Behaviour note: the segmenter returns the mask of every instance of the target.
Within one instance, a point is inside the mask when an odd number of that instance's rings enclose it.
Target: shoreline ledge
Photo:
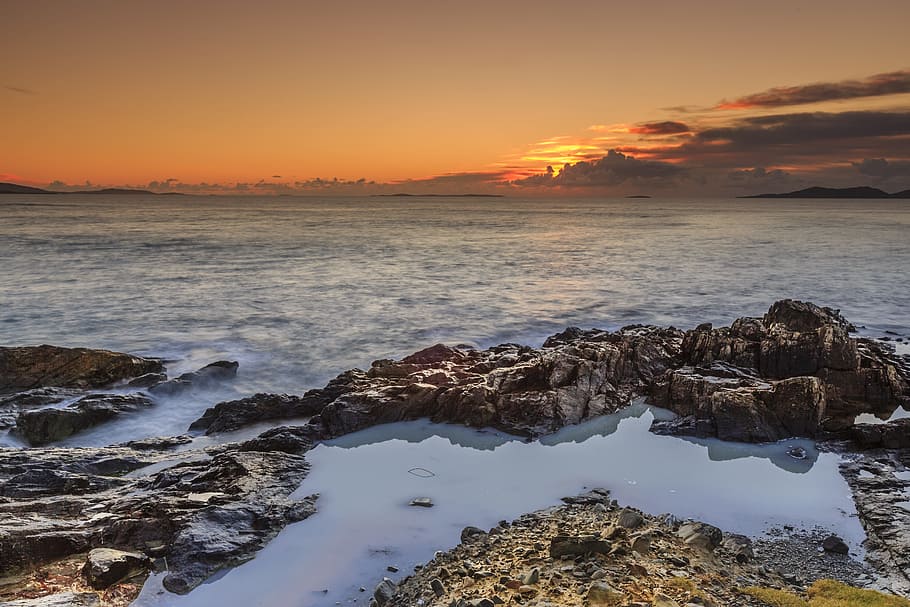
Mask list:
[[[191,436],[146,439],[104,448],[0,448],[0,567],[7,575],[0,587],[0,599],[36,599],[41,606],[71,587],[83,588],[87,604],[126,605],[150,569],[167,564],[166,589],[185,594],[217,572],[249,559],[285,526],[315,513],[318,496],[289,499],[310,470],[305,454],[317,442],[384,423],[422,418],[477,427],[492,427],[525,437],[541,437],[569,425],[622,409],[641,396],[681,416],[652,426],[654,432],[760,443],[802,435],[849,456],[843,468],[867,534],[869,560],[899,593],[910,593],[910,514],[895,496],[910,488],[910,423],[903,419],[880,424],[854,424],[857,414],[869,413],[884,421],[899,407],[910,404],[910,360],[884,341],[852,336],[853,326],[835,310],[789,299],[774,303],[762,318],[740,318],[728,327],[699,326],[691,331],[634,324],[614,332],[571,328],[549,338],[540,349],[508,343],[481,351],[438,344],[398,360],[378,360],[367,370],[347,370],[322,388],[299,395],[260,394],[215,405],[190,427],[193,433],[217,434],[268,421],[278,426],[250,440],[194,449]],[[21,416],[37,414],[62,401],[98,398],[98,390],[113,388],[149,398],[212,381],[230,381],[237,364],[225,360],[169,381],[161,361],[102,351],[41,347],[0,349],[0,419],[16,433]],[[117,578],[103,573],[103,563],[131,563],[127,572],[104,591],[87,585],[92,580]],[[657,526],[652,540],[659,546],[670,532]],[[95,553],[97,548],[110,548],[139,557]],[[67,583],[47,584],[50,570]],[[142,406],[125,412],[142,416]],[[79,361],[59,366],[56,360]]]

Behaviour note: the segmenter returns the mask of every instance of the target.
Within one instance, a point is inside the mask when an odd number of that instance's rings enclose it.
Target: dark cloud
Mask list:
[[[824,140],[888,137],[910,135],[910,112],[851,111],[839,113],[829,113],[823,112],[786,114],[745,118],[729,126],[706,129],[696,134],[696,139],[702,142],[726,141],[733,145],[798,144]]]
[[[615,150],[609,150],[606,156],[596,160],[565,164],[558,173],[551,167],[547,167],[547,172],[514,181],[515,186],[536,186],[591,187],[614,186],[630,181],[643,182],[665,182],[686,174],[686,169],[670,163],[636,159]]]
[[[910,93],[910,71],[903,70],[871,76],[862,80],[851,80],[829,83],[818,83],[788,87],[778,87],[730,101],[722,101],[716,108],[721,109],[765,108],[876,96]]]
[[[884,178],[886,179],[896,177],[910,177],[910,160],[890,161],[883,158],[867,158],[859,162],[852,163],[859,173],[863,175]]]
[[[676,121],[662,121],[660,122],[652,122],[642,123],[630,128],[629,132],[637,134],[648,135],[670,135],[686,133],[690,132],[690,128],[684,123]]]
[[[21,94],[28,95],[35,95],[38,93],[35,91],[30,89],[8,85],[2,85],[7,90]]]

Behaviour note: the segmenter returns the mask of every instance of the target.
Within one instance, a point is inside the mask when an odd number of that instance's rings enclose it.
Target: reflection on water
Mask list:
[[[431,559],[434,551],[457,545],[461,528],[471,525],[487,528],[525,512],[554,505],[559,498],[592,487],[607,487],[619,501],[655,514],[665,512],[704,520],[731,531],[757,535],[772,525],[822,526],[837,532],[856,550],[864,537],[846,484],[838,472],[838,455],[814,452],[802,440],[763,445],[737,445],[715,441],[691,441],[651,434],[648,430],[656,413],[641,406],[565,429],[543,441],[528,442],[500,433],[419,421],[378,426],[316,447],[308,456],[314,468],[295,495],[320,494],[317,515],[287,528],[251,561],[181,597],[158,593],[159,577],[149,581],[137,606],[199,606],[217,604],[243,604],[281,607],[364,603],[359,586],[372,587],[393,564],[405,575],[412,565]],[[810,455],[795,466],[788,464],[786,453],[793,445],[803,446]],[[407,503],[418,495],[432,498],[434,508],[412,508]],[[432,472],[432,476],[411,474],[416,467]]]

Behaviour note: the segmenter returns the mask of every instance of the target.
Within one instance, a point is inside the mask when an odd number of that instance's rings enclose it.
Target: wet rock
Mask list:
[[[59,403],[83,394],[81,390],[69,388],[37,388],[14,394],[0,397],[0,429],[15,427],[17,415],[22,411]]]
[[[395,596],[397,590],[397,586],[390,578],[384,578],[376,587],[373,594],[373,597],[377,604],[381,607],[389,603]]]
[[[205,366],[194,372],[185,373],[171,380],[161,382],[150,387],[149,392],[157,396],[176,396],[192,388],[209,388],[232,379],[236,376],[239,365],[236,361],[218,361]]]
[[[0,393],[27,390],[43,387],[65,387],[86,389],[106,387],[116,382],[155,372],[162,372],[164,368],[160,360],[148,359],[111,351],[80,348],[66,348],[47,345],[30,347],[0,347]]]
[[[219,403],[205,411],[202,416],[190,425],[189,430],[194,431],[204,430],[206,434],[210,434],[237,430],[251,424],[264,421],[297,418],[315,415],[329,402],[328,398],[322,396],[320,391],[313,391],[303,396],[294,396],[283,394],[275,394],[259,393],[247,398]]]
[[[427,508],[431,508],[434,504],[431,498],[427,497],[419,497],[412,499],[409,503],[410,506],[414,506]]]
[[[822,547],[825,551],[838,554],[849,554],[849,548],[841,537],[834,535],[830,535],[823,540]]]
[[[150,563],[149,558],[142,554],[105,548],[96,548],[89,552],[83,570],[83,574],[91,587],[97,590],[103,590],[124,579],[145,571]]]
[[[880,449],[910,449],[910,418],[900,418],[887,423],[877,424],[856,424],[849,429],[846,434],[851,440],[854,447],[861,450]]]
[[[465,543],[473,541],[477,539],[481,539],[487,536],[487,533],[483,530],[476,527],[468,526],[463,529],[460,536],[461,542]]]
[[[147,373],[133,379],[126,383],[126,387],[131,388],[148,388],[159,385],[167,381],[167,374],[155,372],[156,373]]]
[[[0,480],[0,492],[7,496],[0,500],[0,570],[11,573],[96,548],[121,545],[167,557],[169,572],[163,582],[167,589],[184,594],[220,569],[245,561],[285,526],[315,513],[315,495],[294,501],[290,498],[310,469],[303,455],[313,446],[306,434],[298,429],[278,428],[246,442],[172,453],[182,440],[150,440],[130,446],[70,449],[52,448],[0,449]],[[171,467],[153,467],[149,473],[123,476],[124,472],[137,471],[151,463],[166,463]]]
[[[63,408],[48,408],[19,413],[16,423],[16,431],[33,445],[42,445],[62,439],[112,419],[125,413],[132,413],[153,406],[153,402],[148,397],[138,394],[93,394],[82,398]]]

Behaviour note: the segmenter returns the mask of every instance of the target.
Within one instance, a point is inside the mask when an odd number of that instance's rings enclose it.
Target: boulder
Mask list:
[[[110,420],[122,414],[134,412],[152,406],[153,402],[147,397],[140,394],[92,394],[84,397],[65,407],[59,408],[48,408],[23,412],[18,415],[15,430],[33,445],[41,445],[60,440],[84,430]]]
[[[566,536],[560,535],[552,538],[550,543],[549,554],[551,558],[558,558],[565,555],[577,556],[589,553],[598,554],[609,554],[611,547],[610,542],[604,540],[597,536],[592,535],[576,536]]]
[[[86,562],[82,570],[88,584],[96,590],[103,590],[120,581],[146,571],[150,564],[150,559],[143,554],[106,548],[97,548],[90,551],[86,558]]]
[[[103,388],[114,383],[146,374],[162,372],[164,367],[161,361],[111,351],[80,348],[66,348],[48,345],[19,347],[0,347],[0,394],[44,387],[65,387],[86,389]]]
[[[723,534],[721,530],[711,525],[701,522],[694,521],[683,524],[677,532],[677,536],[683,540],[686,544],[704,549],[711,552],[723,542]]]

